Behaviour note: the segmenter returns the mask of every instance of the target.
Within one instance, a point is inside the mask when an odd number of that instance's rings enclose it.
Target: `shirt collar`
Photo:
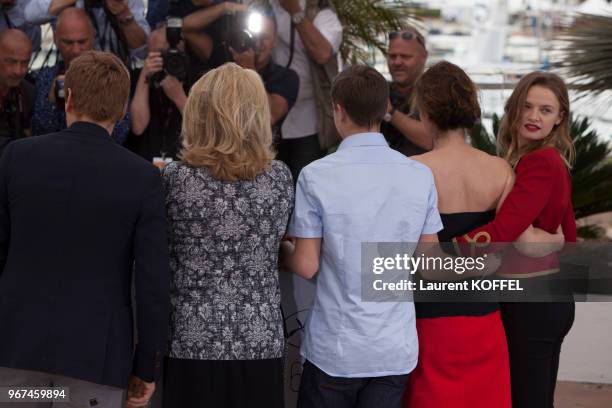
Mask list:
[[[88,135],[97,139],[101,139],[105,140],[112,141],[112,140],[107,130],[100,126],[94,123],[89,122],[77,121],[72,124],[67,130],[75,133]]]
[[[348,148],[352,147],[369,146],[384,146],[388,147],[388,143],[384,137],[381,133],[367,132],[369,133],[360,133],[349,136],[342,141],[338,147],[338,151]]]

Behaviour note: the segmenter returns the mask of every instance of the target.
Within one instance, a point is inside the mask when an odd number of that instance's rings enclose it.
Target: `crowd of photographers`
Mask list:
[[[159,166],[176,159],[181,129],[182,110],[191,85],[205,72],[230,61],[259,72],[268,93],[273,127],[279,157],[288,164],[295,178],[303,166],[320,157],[331,142],[331,112],[326,112],[327,103],[324,91],[337,71],[337,55],[342,37],[342,27],[331,4],[325,1],[283,0],[240,2],[223,2],[216,0],[150,0],[146,6],[143,0],[1,0],[0,31],[0,153],[14,139],[59,131],[67,126],[64,110],[64,74],[71,62],[85,51],[95,49],[113,52],[131,71],[132,91],[128,113],[111,134],[114,140]],[[55,48],[41,47],[41,25],[50,22]]]

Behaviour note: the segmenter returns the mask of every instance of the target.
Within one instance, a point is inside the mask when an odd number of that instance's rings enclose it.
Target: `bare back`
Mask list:
[[[488,154],[472,147],[466,143],[462,143],[435,149],[430,152],[412,158],[428,166],[433,173],[438,194],[438,208],[440,213],[478,212],[497,209],[512,187],[514,179],[513,172],[508,163],[502,159]]]

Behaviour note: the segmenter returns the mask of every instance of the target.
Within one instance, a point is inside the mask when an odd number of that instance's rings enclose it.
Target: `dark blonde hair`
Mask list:
[[[198,167],[206,167],[215,178],[226,181],[251,180],[270,166],[274,156],[271,146],[272,142],[271,119],[268,97],[261,79],[255,71],[244,69],[233,63],[229,63],[208,72],[193,85],[184,108],[182,129],[183,135],[181,157],[186,163]]]
[[[554,147],[560,154],[570,169],[575,157],[575,151],[570,132],[570,103],[567,88],[563,80],[557,74],[536,71],[524,76],[519,82],[505,105],[505,114],[501,122],[497,138],[497,146],[498,154],[509,162],[511,166],[515,167],[522,156],[546,146]],[[534,86],[540,86],[550,90],[555,94],[560,106],[561,122],[554,126],[550,134],[542,140],[530,142],[519,149],[518,139],[519,127],[521,122],[523,109],[525,105],[528,92]]]
[[[65,88],[71,90],[71,100],[74,111],[79,114],[84,115],[98,122],[117,122],[125,115],[130,89],[130,78],[128,70],[118,57],[108,52],[88,51],[72,61],[65,75]]]

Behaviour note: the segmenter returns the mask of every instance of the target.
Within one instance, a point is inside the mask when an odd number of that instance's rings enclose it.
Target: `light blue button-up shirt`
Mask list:
[[[437,208],[437,196],[433,175],[427,167],[391,149],[381,133],[363,133],[349,136],[340,145],[336,152],[305,167],[298,178],[295,207],[289,229],[289,235],[304,238],[322,238],[321,259],[314,302],[307,323],[301,350],[302,356],[331,376],[350,377],[372,377],[407,374],[417,365],[418,345],[413,302],[362,302],[361,297],[361,242],[418,242],[421,234],[434,234],[443,228]]]

